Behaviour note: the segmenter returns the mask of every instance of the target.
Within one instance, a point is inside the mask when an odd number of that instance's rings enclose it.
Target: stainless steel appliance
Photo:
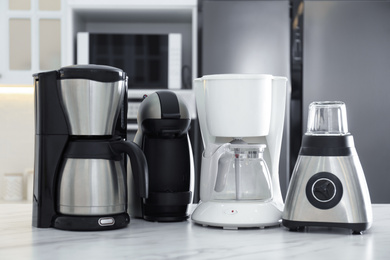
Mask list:
[[[35,161],[33,215],[33,225],[37,227],[52,227],[68,230],[105,230],[126,227],[130,220],[127,210],[126,163],[127,154],[130,158],[134,178],[137,183],[135,187],[141,196],[146,198],[148,193],[148,176],[146,160],[142,151],[134,142],[126,142],[127,86],[127,75],[121,70],[113,67],[93,65],[66,66],[59,70],[34,74],[35,86],[36,134],[35,149]]]
[[[312,102],[309,108],[307,131],[303,138],[300,153],[288,189],[283,216],[283,225],[293,230],[298,230],[308,226],[340,227],[352,229],[355,234],[359,234],[369,228],[372,223],[372,213],[370,197],[364,173],[355,148],[353,136],[348,131],[346,108],[344,102]]]
[[[149,195],[146,200],[134,192],[134,189],[130,189],[129,198],[130,203],[129,208],[130,215],[136,217],[141,217],[147,220],[154,221],[181,221],[186,220],[189,216],[188,205],[192,203],[194,179],[194,165],[191,145],[188,134],[191,121],[191,117],[188,109],[184,101],[172,91],[161,90],[144,97],[138,112],[138,130],[134,140],[143,150],[147,160],[149,168]],[[129,180],[129,187],[135,185],[131,177]]]
[[[217,226],[225,228],[260,227],[278,225],[281,219],[283,204],[279,181],[279,164],[287,93],[286,78],[260,74],[225,74],[221,75],[209,75],[195,80],[195,88],[197,107],[205,149],[202,158],[200,193],[201,202],[192,214],[192,221],[205,226]]]

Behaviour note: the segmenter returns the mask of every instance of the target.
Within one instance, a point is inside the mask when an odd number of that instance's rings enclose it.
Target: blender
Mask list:
[[[283,205],[279,182],[279,161],[283,130],[287,91],[286,84],[287,78],[263,74],[221,74],[219,75],[208,75],[195,80],[195,92],[198,115],[203,142],[205,147],[202,157],[200,188],[200,196],[201,202],[192,214],[192,219],[195,223],[205,226],[214,226],[229,229],[272,226],[280,223]]]
[[[372,225],[372,213],[370,197],[363,170],[356,151],[353,137],[348,131],[346,107],[344,102],[336,101],[311,102],[309,109],[307,131],[303,137],[298,159],[294,169],[287,193],[282,223],[292,231],[301,230],[308,226],[314,226],[337,227],[351,229],[354,234],[360,234]]]

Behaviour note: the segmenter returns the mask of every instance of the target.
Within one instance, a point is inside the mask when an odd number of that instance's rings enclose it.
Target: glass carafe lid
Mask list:
[[[312,102],[309,106],[308,118],[307,129],[306,135],[344,135],[348,134],[348,128],[346,111],[346,107],[344,102],[338,101],[321,101],[319,102]]]
[[[236,200],[267,200],[272,198],[272,188],[270,174],[267,165],[263,158],[263,153],[266,146],[265,144],[245,144],[229,144],[225,152],[219,157],[218,162],[216,181],[213,194],[213,199]]]

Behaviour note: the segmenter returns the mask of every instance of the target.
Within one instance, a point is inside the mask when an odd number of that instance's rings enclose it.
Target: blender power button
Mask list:
[[[102,226],[111,226],[115,224],[115,219],[111,217],[106,217],[104,218],[100,218],[98,221],[99,225]]]

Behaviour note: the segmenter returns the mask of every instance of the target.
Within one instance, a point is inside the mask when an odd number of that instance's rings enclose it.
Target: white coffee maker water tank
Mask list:
[[[272,75],[251,75],[253,76],[243,75],[212,75],[201,78],[205,81],[205,106],[207,113],[206,117],[208,130],[212,136],[229,137],[240,137],[263,136],[268,135],[270,123],[272,96]]]

